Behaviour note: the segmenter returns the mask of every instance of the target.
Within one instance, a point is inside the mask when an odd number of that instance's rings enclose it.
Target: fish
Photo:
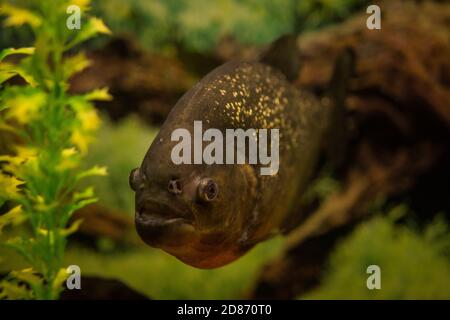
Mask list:
[[[288,35],[276,40],[259,58],[252,60],[234,60],[227,62],[210,72],[182,96],[172,109],[146,153],[140,167],[132,169],[128,181],[135,194],[135,224],[138,235],[149,246],[161,249],[188,265],[203,269],[217,268],[229,264],[244,255],[257,244],[277,234],[283,234],[292,228],[292,216],[299,216],[298,207],[301,196],[305,191],[322,155],[327,153],[327,145],[338,143],[334,138],[341,136],[342,126],[334,122],[342,118],[343,102],[354,59],[353,54],[347,52],[337,59],[330,83],[330,89],[321,97],[295,85],[301,65],[296,36]],[[195,121],[202,121],[203,129],[215,128],[224,133],[228,129],[279,129],[279,170],[274,175],[260,175],[261,163],[221,164],[173,164],[171,153],[177,142],[172,140],[172,133],[179,128],[184,128],[193,134]]]

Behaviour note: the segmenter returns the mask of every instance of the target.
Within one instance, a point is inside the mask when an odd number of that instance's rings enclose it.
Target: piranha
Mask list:
[[[135,192],[135,223],[137,231],[142,240],[150,246],[162,249],[187,264],[199,268],[216,268],[227,264],[237,259],[258,243],[276,234],[292,229],[292,216],[298,216],[299,199],[306,189],[319,160],[330,145],[335,148],[334,142],[343,129],[341,125],[343,104],[348,81],[351,74],[353,55],[347,51],[337,59],[328,91],[320,98],[292,84],[298,75],[300,65],[296,39],[292,36],[284,36],[274,42],[260,58],[254,61],[230,61],[213,70],[182,96],[173,108],[147,152],[140,167],[131,171],[129,181],[131,187]],[[225,133],[225,129],[279,129],[279,171],[272,175],[260,175],[261,164],[174,164],[171,158],[172,149],[178,143],[170,138],[174,129],[185,128],[193,133],[194,121],[202,121],[204,129],[215,128]]]

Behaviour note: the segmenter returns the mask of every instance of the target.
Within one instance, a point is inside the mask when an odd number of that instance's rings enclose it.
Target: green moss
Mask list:
[[[450,237],[447,226],[442,220],[437,220],[429,225],[424,232],[420,233],[406,226],[394,225],[392,217],[378,216],[361,225],[346,239],[340,243],[330,258],[328,270],[325,275],[321,285],[317,289],[301,298],[308,299],[450,299],[450,261],[448,255],[450,244]],[[378,265],[381,269],[381,290],[369,290],[366,285],[367,278],[371,275],[366,272],[368,265]]]
[[[67,253],[65,262],[69,265],[74,264],[79,265],[83,275],[97,275],[102,277],[119,279],[131,287],[154,299],[236,299],[243,298],[255,279],[261,266],[279,252],[282,245],[282,238],[276,238],[259,245],[249,253],[237,261],[227,266],[211,270],[202,270],[188,266],[160,250],[147,248],[131,251],[126,253],[102,254],[87,249],[77,248],[71,248]]]

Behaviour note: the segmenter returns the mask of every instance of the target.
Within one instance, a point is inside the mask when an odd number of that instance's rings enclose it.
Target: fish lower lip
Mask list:
[[[181,218],[186,220],[186,222],[191,221],[191,224],[194,220],[194,217],[191,211],[187,208],[179,208],[170,204],[149,199],[140,198],[137,202],[136,213],[136,219],[142,220],[143,224],[147,220],[157,224],[161,223],[165,220],[169,220]]]
[[[164,218],[160,216],[157,215],[141,214],[138,213],[136,216],[136,221],[140,224],[144,226],[152,227],[167,226],[179,223],[190,224],[192,224],[189,220],[181,217],[169,218]]]
[[[165,218],[158,215],[148,214],[137,214],[135,219],[136,229],[141,239],[149,245],[155,247],[163,248],[174,247],[178,247],[190,242],[195,238],[196,229],[195,228],[192,221],[181,217],[169,218]]]

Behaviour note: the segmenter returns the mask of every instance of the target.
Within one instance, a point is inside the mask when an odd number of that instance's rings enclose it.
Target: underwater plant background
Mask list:
[[[449,30],[443,3],[415,4],[411,1],[393,1],[405,10],[388,7],[387,25],[427,39],[430,21],[435,21],[433,43],[427,47],[436,50],[435,65],[422,69],[421,43],[403,42],[394,36],[368,36],[373,42],[367,44],[352,33],[345,39],[346,30],[363,23],[368,0],[312,1],[281,0],[151,1],[18,0],[1,2],[0,73],[1,88],[0,101],[0,160],[2,170],[0,184],[0,298],[50,299],[71,298],[70,293],[62,291],[68,265],[79,265],[83,276],[101,288],[102,279],[116,279],[120,288],[84,298],[121,298],[111,294],[121,288],[155,299],[297,298],[302,299],[412,299],[423,298],[450,299],[450,249],[448,184],[419,180],[440,175],[447,178],[446,154],[449,150],[447,136],[440,133],[422,133],[429,128],[414,126],[416,117],[425,119],[421,111],[431,105],[437,110],[427,125],[448,121],[450,115],[448,76]],[[363,176],[374,174],[377,178],[364,198],[365,202],[348,208],[358,219],[345,221],[326,256],[310,263],[303,255],[299,261],[284,253],[285,239],[278,236],[259,245],[241,259],[223,268],[206,270],[192,268],[159,250],[147,247],[138,238],[133,226],[134,198],[127,182],[130,170],[138,166],[159,127],[178,98],[212,68],[232,58],[253,56],[260,48],[286,32],[302,36],[303,57],[307,62],[298,83],[320,93],[326,78],[322,56],[353,40],[361,52],[375,52],[361,64],[350,106],[362,115],[360,136],[369,138],[357,140],[362,156],[373,171],[366,170]],[[305,208],[312,208],[345,191],[348,181],[338,174],[324,170],[312,183],[305,195]],[[395,59],[404,54],[413,62],[394,74],[408,75],[394,86],[373,70],[392,65],[390,51]],[[70,3],[89,9],[79,33],[58,27],[67,17],[65,9]],[[397,136],[404,134],[411,141],[432,141],[406,154],[400,154],[380,132]],[[366,265],[377,264],[383,267],[382,290],[366,290]],[[400,164],[388,168],[402,177],[391,176],[381,160],[372,166],[368,145],[381,146],[375,153],[398,159]],[[396,106],[383,108],[374,116],[369,113],[377,107],[363,100],[365,95]],[[304,275],[288,286],[281,274],[287,270]],[[423,23],[416,23],[417,33],[408,23],[424,13]],[[417,155],[429,152],[432,156],[420,163]],[[411,79],[417,79],[421,88],[414,92]],[[333,40],[334,32],[343,38],[339,41]],[[372,47],[383,41],[384,47]],[[323,250],[312,246],[312,252]],[[411,168],[402,172],[398,167]]]

